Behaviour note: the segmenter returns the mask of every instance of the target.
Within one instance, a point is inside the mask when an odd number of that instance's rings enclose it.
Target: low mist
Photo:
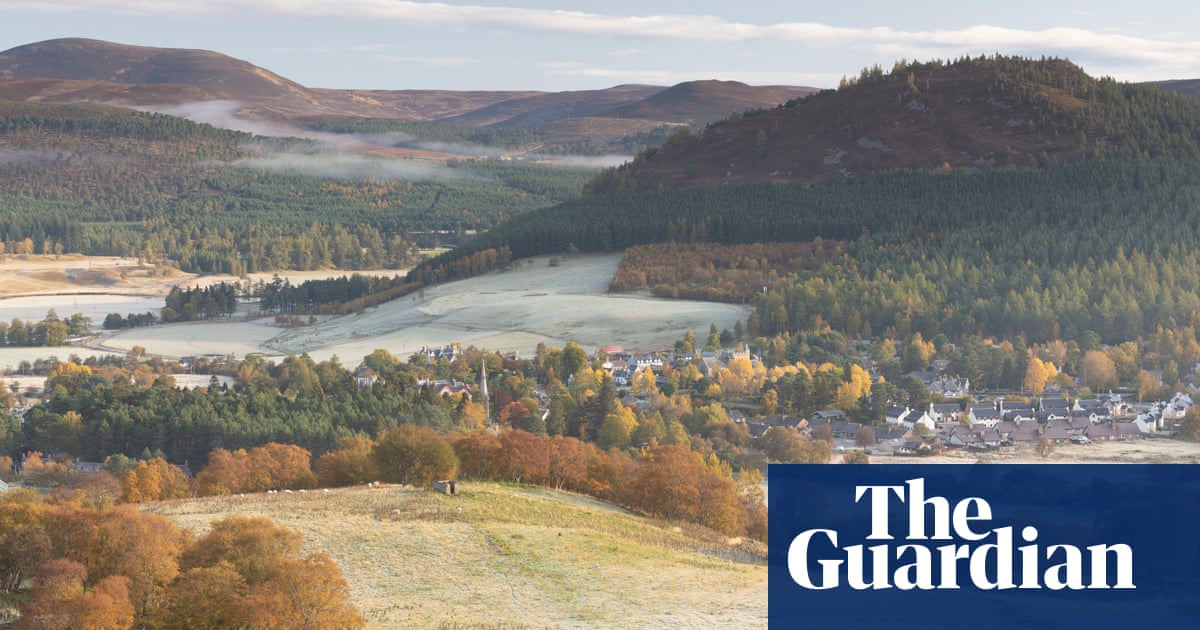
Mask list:
[[[240,168],[258,169],[294,173],[318,177],[346,180],[370,179],[387,180],[442,181],[475,177],[473,173],[448,167],[440,162],[404,159],[389,159],[344,152],[325,152],[310,154],[274,154],[267,156],[242,160],[233,165]]]

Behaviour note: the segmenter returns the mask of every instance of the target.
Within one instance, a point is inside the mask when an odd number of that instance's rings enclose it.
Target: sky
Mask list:
[[[631,83],[666,85],[701,79],[735,80],[756,85],[836,86],[840,78],[877,63],[888,70],[896,60],[949,59],[995,53],[1069,58],[1092,75],[1134,81],[1200,78],[1200,1],[1018,0],[982,3],[959,0],[882,1],[672,0],[655,2],[620,0],[486,0],[429,2],[400,0],[0,0],[0,50],[57,37],[85,37],[136,45],[213,50],[245,60],[310,87],[374,89],[543,90],[596,89]]]

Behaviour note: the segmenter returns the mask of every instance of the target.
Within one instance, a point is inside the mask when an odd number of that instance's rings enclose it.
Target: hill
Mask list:
[[[1017,338],[1028,342],[1096,337],[1112,345],[1180,326],[1199,302],[1200,268],[1184,267],[1200,250],[1195,198],[1200,192],[1200,102],[1150,86],[1091,79],[1066,62],[992,58],[922,66],[948,82],[978,88],[983,105],[958,90],[944,95],[917,79],[924,70],[902,70],[914,82],[877,73],[835,92],[711,125],[701,134],[680,133],[623,167],[607,171],[589,185],[596,194],[514,218],[412,271],[412,278],[428,281],[460,276],[501,252],[516,258],[565,251],[612,251],[647,243],[725,244],[835,240],[839,255],[815,268],[774,274],[758,300],[754,330],[767,336],[789,332],[794,340],[813,327],[828,325],[850,338],[918,331],[924,336]],[[765,268],[767,260],[740,259],[722,280],[709,265],[709,281],[725,282],[739,271]],[[981,138],[1001,143],[1011,160],[980,160]],[[793,171],[769,170],[777,152],[792,156]],[[896,119],[881,127],[875,117],[930,116],[923,125]],[[795,127],[810,131],[792,144],[776,143]],[[805,119],[822,112],[824,125]],[[705,276],[685,268],[683,278]],[[846,100],[857,93],[864,103]]]
[[[946,63],[898,64],[886,75],[878,66],[843,84],[841,88],[788,103],[785,107],[729,117],[694,135],[680,134],[667,145],[650,151],[595,186],[597,192],[693,187],[761,182],[804,182],[893,170],[980,170],[1017,167],[1039,167],[1093,157],[1126,145],[1148,146],[1174,142],[1150,118],[1179,116],[1182,112],[1162,110],[1132,118],[1129,110],[1144,101],[1164,101],[1164,94],[1155,87],[1120,84],[1108,79],[1094,79],[1066,60],[1030,60],[997,56]]]
[[[332,555],[350,583],[353,600],[368,620],[368,627],[543,628],[762,627],[766,622],[766,569],[762,546],[730,541],[699,527],[644,518],[603,502],[568,493],[487,483],[468,483],[456,497],[390,486],[375,489],[353,488],[303,494],[266,494],[153,503],[147,508],[199,531],[228,514],[262,515],[305,535],[305,552],[324,551]]]
[[[128,83],[136,85],[159,84],[189,85],[202,88],[221,98],[236,99],[259,99],[303,96],[306,90],[303,86],[246,62],[213,51],[132,46],[81,38],[65,38],[27,44],[0,53],[0,77],[37,78]]]
[[[612,151],[636,141],[623,140],[662,123],[701,125],[736,110],[774,106],[810,88],[708,86],[701,90],[683,87],[640,107],[642,101],[668,89],[661,86],[621,85],[605,89],[562,92],[332,89],[309,88],[250,63],[212,51],[141,47],[80,38],[65,38],[27,44],[0,53],[0,98],[64,103],[87,101],[160,109],[186,103],[219,100],[236,102],[235,114],[243,119],[304,124],[319,120],[371,119],[437,123],[474,127],[492,126],[546,131],[544,139],[530,148],[557,151],[583,147],[592,152]],[[569,124],[561,135],[557,123],[598,118],[606,119],[593,124]]]
[[[616,108],[611,114],[615,117],[664,121],[682,121],[695,125],[702,125],[707,122],[719,120],[735,112],[774,107],[818,91],[813,88],[785,86],[770,86],[754,87],[735,81],[704,80],[680,83],[636,102]]]
[[[1200,79],[1186,79],[1184,80],[1172,80],[1155,82],[1151,84],[1162,89],[1176,93],[1196,99],[1200,99]]]

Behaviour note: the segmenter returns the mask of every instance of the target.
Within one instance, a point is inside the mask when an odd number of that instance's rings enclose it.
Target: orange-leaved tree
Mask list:
[[[125,501],[132,503],[183,498],[190,495],[190,484],[185,474],[177,467],[159,457],[139,462],[132,470],[126,472],[122,480]]]

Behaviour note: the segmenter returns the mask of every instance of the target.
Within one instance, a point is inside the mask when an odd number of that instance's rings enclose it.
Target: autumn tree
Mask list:
[[[874,445],[876,442],[875,432],[869,427],[864,425],[858,428],[856,432],[855,439],[857,446],[864,447]]]
[[[22,460],[22,475],[32,484],[36,486],[54,486],[70,484],[76,476],[70,464],[70,460],[64,461],[46,461],[39,451],[29,451]]]
[[[127,502],[134,503],[182,498],[190,495],[190,485],[188,479],[180,469],[161,458],[140,461],[135,468],[126,473],[122,480],[124,491],[124,498]]]
[[[19,629],[48,628],[84,628],[100,630],[121,630],[132,627],[134,620],[134,609],[129,599],[125,578],[117,576],[102,579],[85,591],[84,586],[89,574],[83,564],[67,559],[57,559],[43,565],[30,589],[28,603],[23,607],[21,619],[14,626]]]
[[[548,456],[547,481],[551,487],[560,490],[566,489],[576,491],[582,491],[586,486],[588,475],[588,460],[595,447],[576,439],[563,436],[553,436],[547,443]]]
[[[180,568],[185,571],[227,563],[235,569],[249,585],[261,584],[273,575],[285,558],[295,557],[301,549],[302,536],[298,533],[279,526],[264,517],[248,517],[232,515],[214,523],[209,531],[184,550],[180,557]]]
[[[24,581],[32,577],[53,552],[53,544],[46,527],[52,527],[43,505],[31,490],[11,490],[3,495],[3,500],[0,504],[0,589],[11,592],[19,588]]]
[[[857,364],[851,364],[846,381],[838,386],[836,396],[837,408],[849,411],[857,409],[862,399],[871,393],[871,378],[869,373]]]
[[[1083,375],[1083,384],[1093,390],[1102,389],[1108,389],[1116,386],[1118,381],[1116,366],[1112,359],[1105,352],[1098,350],[1088,350],[1080,361],[1080,369]]]
[[[628,448],[631,444],[632,436],[638,425],[638,421],[632,409],[621,405],[615,412],[607,414],[596,435],[596,444],[605,449],[613,449]]]
[[[1179,439],[1191,442],[1200,442],[1200,406],[1192,406],[1186,411],[1177,435]]]
[[[460,429],[469,431],[485,427],[487,422],[486,412],[486,408],[484,404],[470,400],[466,396],[462,396],[456,408],[455,419],[456,426]]]
[[[153,628],[195,628],[208,629],[248,627],[250,615],[244,601],[248,588],[245,580],[230,563],[222,561],[213,566],[193,568],[184,573],[162,592],[163,604],[149,615],[148,625]]]
[[[365,436],[348,436],[340,440],[338,449],[327,452],[319,457],[314,464],[314,471],[319,484],[323,486],[340,487],[368,483],[379,477],[373,466],[373,459],[371,455],[374,448],[374,441]]]
[[[301,489],[315,486],[316,478],[311,469],[311,454],[308,450],[296,445],[275,443],[269,443],[263,446],[251,450],[249,454],[254,478],[266,480],[266,486],[260,485],[255,490],[280,489]]]
[[[809,439],[799,434],[795,427],[770,427],[759,440],[762,449],[772,461],[783,463],[827,463],[832,455],[832,448],[827,441],[819,439]]]
[[[491,432],[484,429],[479,429],[467,434],[458,434],[453,437],[452,448],[460,463],[459,476],[464,479],[492,479],[496,473],[495,466],[500,454],[501,447],[499,437]]]
[[[170,600],[158,618],[162,621],[184,618],[191,621],[181,627],[246,627],[279,629],[304,628],[361,628],[365,623],[350,601],[348,583],[328,555],[318,553],[299,558],[302,539],[300,534],[276,525],[266,518],[231,516],[213,524],[212,529],[183,552],[180,561],[184,574],[167,592],[181,598]],[[187,597],[206,595],[213,597],[213,607],[199,609]],[[200,618],[231,625],[199,626]]]
[[[845,464],[869,464],[869,457],[865,451],[859,450],[849,450],[843,454],[842,463]]]
[[[561,365],[557,375],[565,382],[570,382],[582,370],[588,366],[588,356],[585,350],[576,342],[568,342],[563,348],[561,356]]]
[[[522,419],[531,414],[530,411],[521,401],[513,401],[501,409],[498,415],[499,422],[510,427],[519,427]]]
[[[1044,435],[1040,435],[1034,447],[1034,451],[1039,457],[1046,458],[1050,456],[1056,449],[1055,443]]]
[[[736,483],[739,499],[746,514],[746,534],[753,539],[766,542],[768,538],[768,523],[767,504],[763,486],[765,480],[761,472],[755,468],[743,468],[737,476]]]
[[[250,456],[243,448],[234,451],[218,448],[210,452],[207,465],[196,474],[195,481],[197,493],[203,496],[218,496],[238,493],[245,490],[249,484],[251,465]]]
[[[138,615],[145,615],[155,595],[178,575],[178,557],[186,543],[186,536],[172,521],[160,515],[140,512],[130,506],[119,506],[103,513],[96,527],[92,544],[87,546],[87,564],[92,580],[119,576],[126,580],[127,595]]]
[[[388,430],[379,436],[372,453],[373,462],[382,480],[393,483],[429,486],[436,480],[452,478],[458,470],[459,462],[453,450],[447,442],[431,429],[412,425],[401,425]]]
[[[1040,396],[1044,391],[1046,386],[1054,381],[1057,377],[1058,372],[1054,363],[1047,361],[1043,361],[1036,356],[1030,356],[1023,380],[1023,387],[1036,396]]]
[[[694,520],[698,513],[699,491],[694,480],[703,466],[696,454],[677,446],[661,446],[650,451],[640,460],[636,475],[627,491],[628,500],[631,505],[649,514],[669,519]]]
[[[266,630],[320,630],[330,628],[352,630],[365,627],[365,622],[350,600],[350,591],[348,583],[332,559],[324,553],[314,553],[302,558],[285,558],[268,580],[258,586],[252,586],[245,600],[245,606],[250,618],[249,626]]]
[[[499,438],[500,447],[495,464],[495,473],[498,478],[518,483],[545,484],[549,476],[549,439],[519,430],[503,431]]]
[[[627,492],[628,500],[633,507],[659,517],[698,522],[732,536],[743,533],[746,520],[745,511],[738,498],[736,486],[731,479],[708,467],[698,455],[677,446],[661,446],[649,450],[639,461]]]

